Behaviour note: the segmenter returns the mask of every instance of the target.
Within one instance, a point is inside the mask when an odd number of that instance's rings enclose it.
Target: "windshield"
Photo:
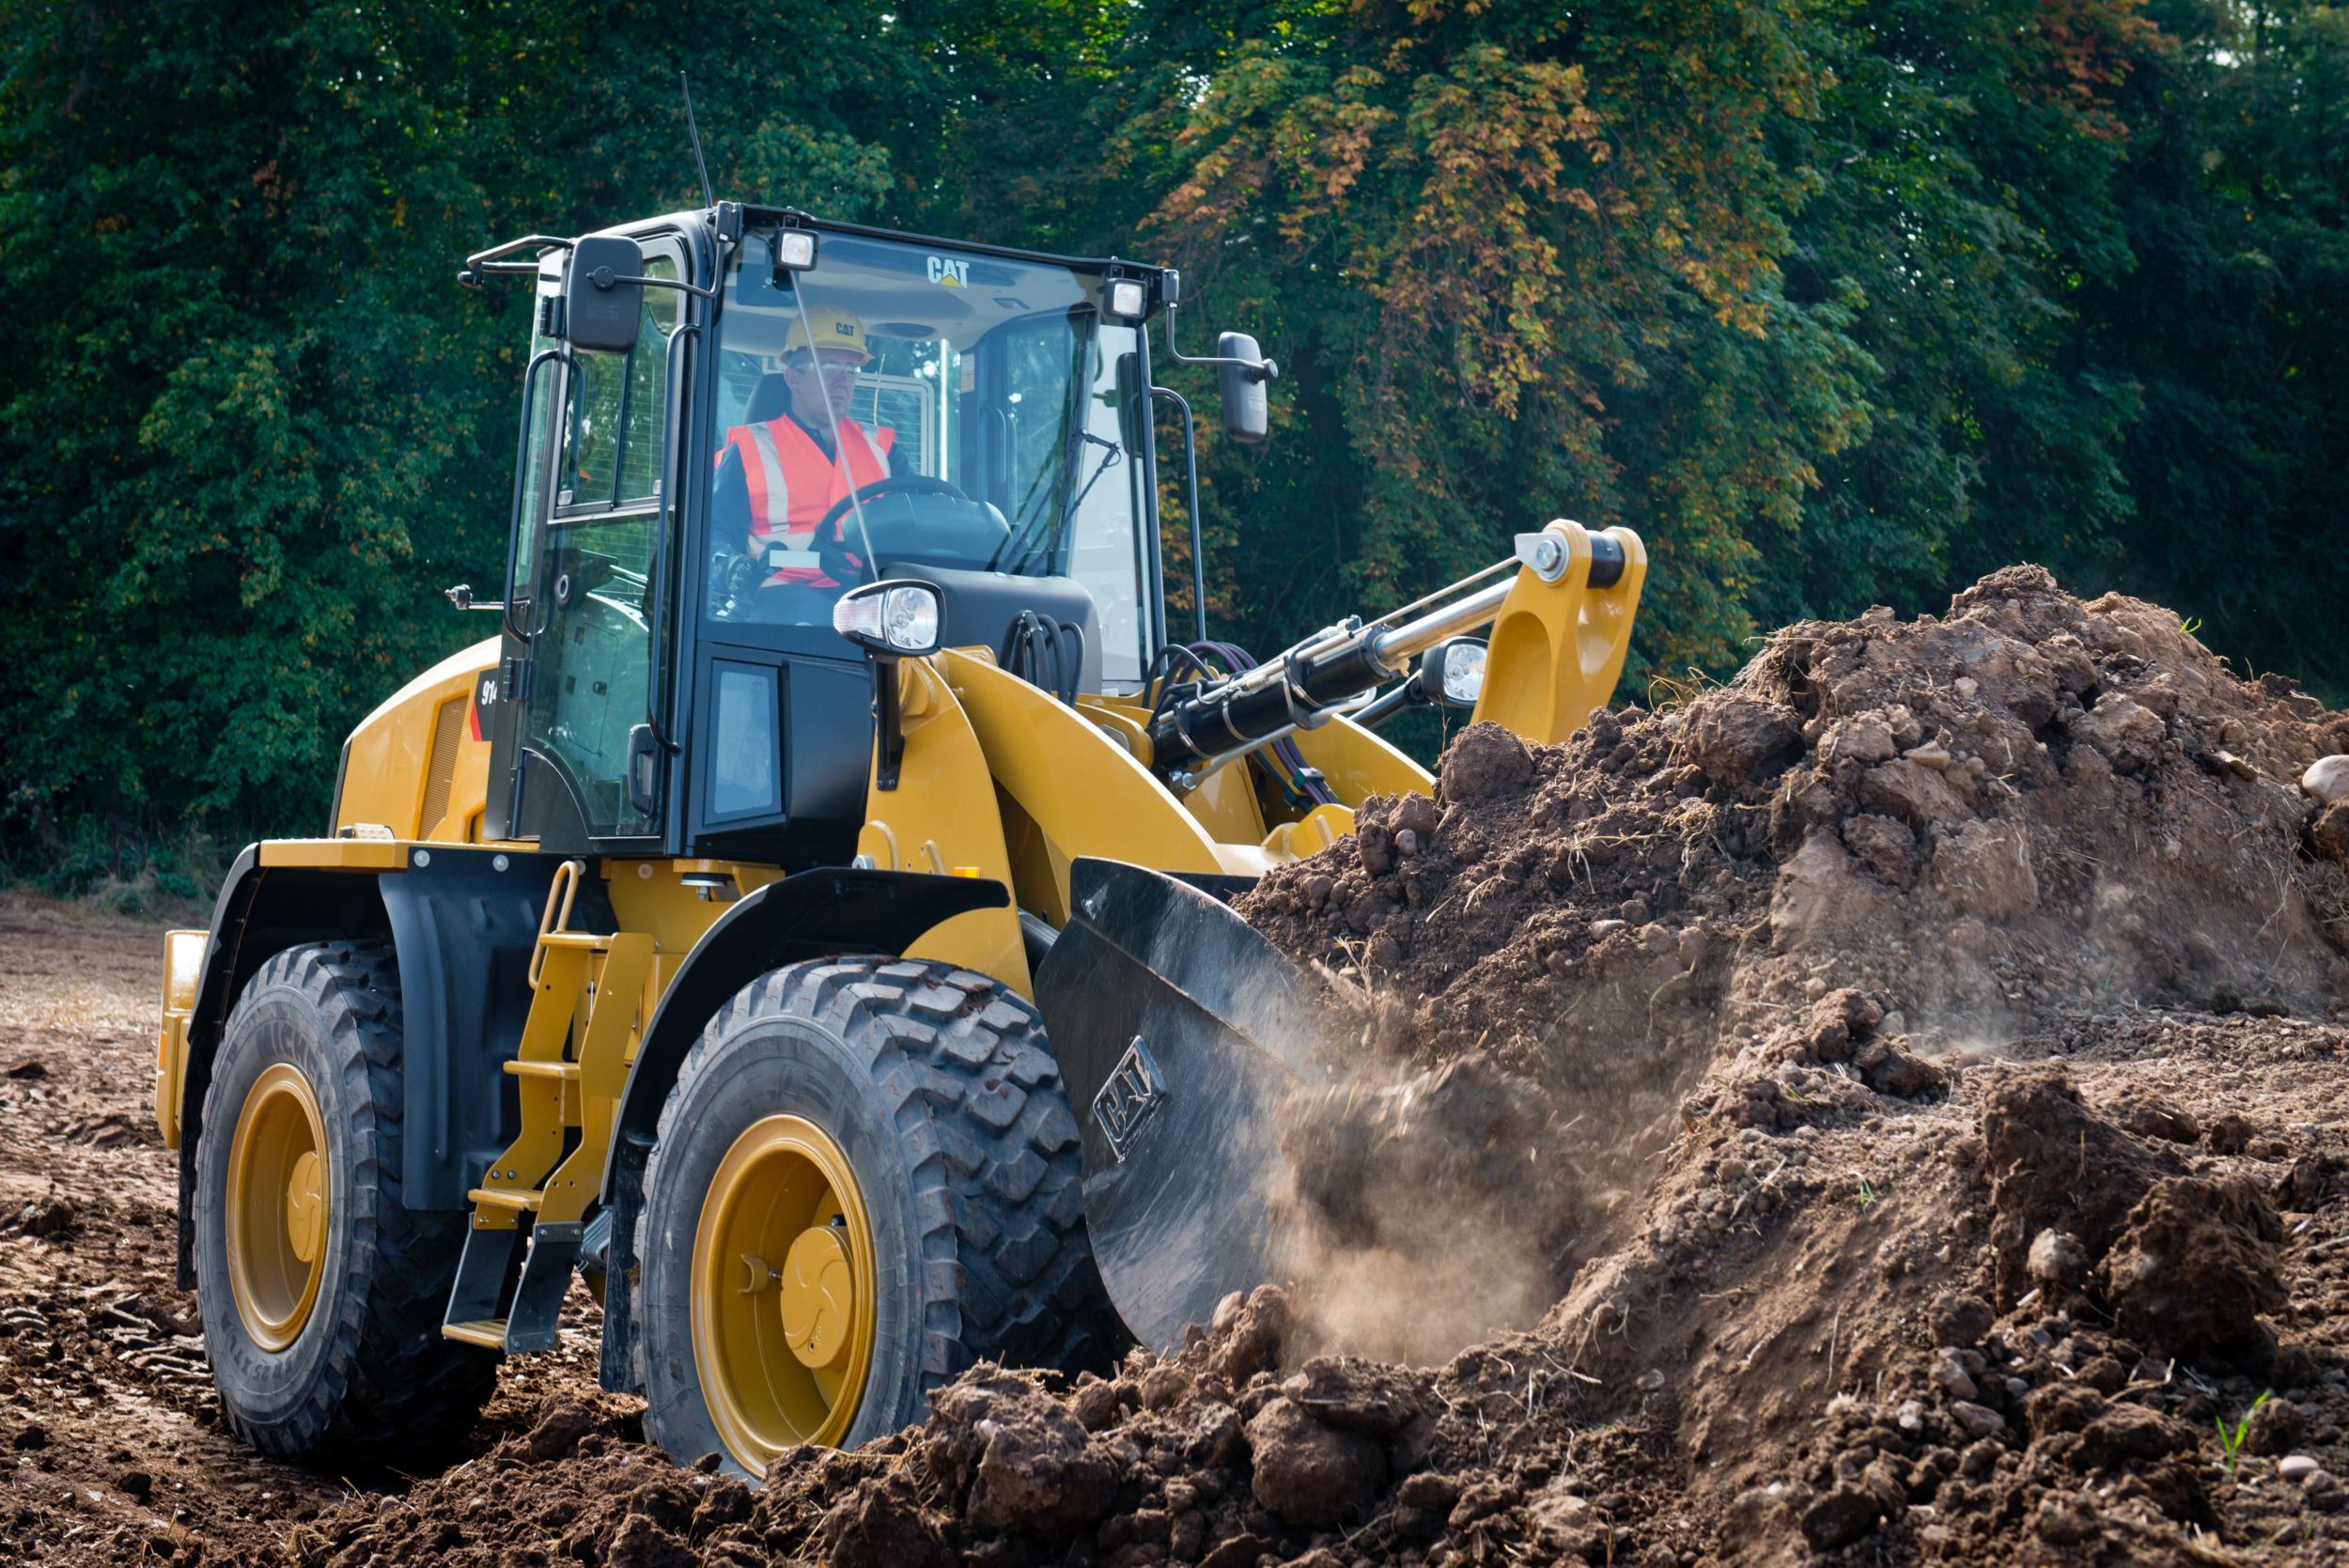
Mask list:
[[[715,623],[827,627],[839,593],[885,574],[938,581],[948,596],[947,643],[998,643],[1003,604],[1083,625],[1089,669],[1108,687],[1138,682],[1150,653],[1145,470],[1146,408],[1136,328],[1101,318],[1098,274],[948,249],[824,233],[814,268],[775,273],[770,234],[752,232],[736,251],[716,334],[718,444],[710,480],[710,581],[704,612]]]

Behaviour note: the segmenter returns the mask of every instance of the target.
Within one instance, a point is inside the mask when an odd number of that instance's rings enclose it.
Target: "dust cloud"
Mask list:
[[[1605,1218],[1645,1184],[1663,1129],[1639,1126],[1632,1138],[1579,1136],[1586,1129],[1626,1126],[1621,1105],[1602,1109],[1586,1094],[1572,1115],[1539,1083],[1474,1054],[1421,1070],[1393,1063],[1358,1065],[1334,1086],[1298,1092],[1279,1110],[1282,1210],[1286,1219],[1295,1354],[1349,1354],[1419,1366],[1439,1365],[1466,1347],[1532,1326],[1597,1244]]]

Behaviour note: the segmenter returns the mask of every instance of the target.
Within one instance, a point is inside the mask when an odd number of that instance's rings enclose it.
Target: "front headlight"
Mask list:
[[[885,638],[893,648],[911,654],[926,653],[937,645],[941,607],[935,592],[925,585],[892,586],[884,597],[881,618]]]
[[[874,653],[891,657],[923,657],[937,650],[941,632],[942,597],[935,584],[897,580],[868,584],[843,595],[833,605],[832,623],[836,632]]]
[[[1486,644],[1476,642],[1459,642],[1453,644],[1446,656],[1441,675],[1444,699],[1448,705],[1464,707],[1473,706],[1479,698],[1486,669],[1487,651]]]

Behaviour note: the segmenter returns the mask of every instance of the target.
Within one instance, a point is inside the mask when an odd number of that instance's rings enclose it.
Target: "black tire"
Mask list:
[[[694,1044],[666,1101],[645,1177],[634,1343],[647,1436],[682,1461],[726,1449],[703,1395],[692,1336],[691,1269],[696,1229],[718,1165],[746,1130],[772,1115],[800,1116],[820,1127],[848,1160],[870,1220],[879,1286],[871,1357],[853,1422],[840,1444],[850,1448],[924,1419],[929,1391],[981,1359],[1072,1371],[1107,1368],[1124,1339],[1101,1285],[1081,1219],[1081,1143],[1037,1014],[1024,999],[985,976],[930,961],[847,957],[792,965],[765,974],[728,1000]]]
[[[195,1265],[207,1350],[229,1425],[250,1445],[273,1456],[379,1455],[452,1435],[474,1421],[493,1390],[499,1358],[492,1351],[442,1338],[440,1328],[466,1229],[463,1212],[412,1212],[402,1203],[403,1099],[400,996],[396,965],[387,941],[301,945],[272,956],[252,979],[229,1017],[207,1095],[195,1165]],[[314,1093],[326,1138],[325,1182],[330,1201],[315,1298],[291,1343],[273,1350],[255,1337],[230,1282],[226,1220],[231,1147],[240,1115],[260,1076],[284,1063],[296,1069]]]

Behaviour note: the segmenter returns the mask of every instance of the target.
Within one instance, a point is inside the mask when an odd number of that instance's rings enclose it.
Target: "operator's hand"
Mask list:
[[[710,563],[708,591],[709,613],[716,617],[724,618],[755,589],[762,576],[758,564],[751,557],[722,549],[713,552]]]

